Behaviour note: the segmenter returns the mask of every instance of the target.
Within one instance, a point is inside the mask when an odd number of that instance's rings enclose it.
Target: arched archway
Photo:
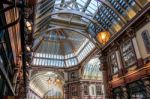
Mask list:
[[[61,74],[57,72],[47,71],[41,71],[37,73],[32,76],[30,80],[29,85],[30,89],[32,90],[36,93],[41,97],[63,97],[63,92],[64,94],[63,90],[64,84],[64,78],[62,74],[61,76]]]

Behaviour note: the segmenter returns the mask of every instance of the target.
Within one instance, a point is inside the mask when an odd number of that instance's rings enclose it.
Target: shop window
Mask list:
[[[127,40],[129,41],[124,42],[122,46],[121,47],[121,54],[124,66],[127,67],[131,66],[132,65],[136,62],[136,58],[134,50],[133,45],[131,40]]]
[[[100,85],[97,85],[96,88],[96,95],[102,95],[102,90]]]
[[[124,99],[124,96],[123,91],[121,87],[119,87],[114,89],[113,90],[113,99]]]
[[[147,96],[146,89],[144,85],[141,81],[136,81],[136,82],[129,84],[128,93],[129,91],[129,97],[131,97],[131,99],[149,99]]]
[[[150,36],[148,32],[148,30],[144,30],[146,31],[143,31],[141,35],[146,49],[147,53],[150,54]]]
[[[110,63],[109,61],[110,65],[112,74],[116,74],[118,71],[118,65],[116,55],[115,53],[114,53],[110,55],[109,59]]]
[[[88,94],[89,88],[88,90],[88,85],[84,85],[84,95],[88,95],[89,93]]]
[[[143,94],[141,93],[135,93],[134,94],[133,93],[131,97],[133,98],[131,99],[145,99]]]

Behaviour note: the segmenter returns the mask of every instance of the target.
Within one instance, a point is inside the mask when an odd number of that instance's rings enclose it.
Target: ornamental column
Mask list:
[[[106,62],[105,60],[106,60],[104,56],[101,56],[100,59],[101,60],[100,69],[102,72],[103,76],[104,90],[105,99],[111,99],[112,98],[111,95],[111,90],[110,86],[108,82],[109,82],[108,78],[108,74]]]

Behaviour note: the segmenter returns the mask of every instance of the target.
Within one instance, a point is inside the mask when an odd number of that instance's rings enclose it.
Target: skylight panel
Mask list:
[[[50,60],[48,60],[48,66],[52,65],[50,64]]]
[[[47,63],[47,59],[45,59],[45,66],[49,65]]]
[[[90,4],[88,5],[87,10],[89,10],[85,12],[88,12],[89,11],[92,15],[93,14],[97,11],[98,7],[100,4],[99,2],[95,0],[91,0]]]
[[[47,54],[46,53],[45,58],[48,58],[49,55]]]
[[[53,61],[49,60],[50,64],[50,66],[52,66],[52,62]]]
[[[87,1],[88,0],[77,0],[76,2],[81,5],[84,6],[85,6],[85,5]]]
[[[66,66],[68,67],[69,66],[68,59],[66,62]]]

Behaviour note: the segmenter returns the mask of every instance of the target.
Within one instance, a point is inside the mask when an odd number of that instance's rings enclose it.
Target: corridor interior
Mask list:
[[[0,0],[0,99],[150,99],[150,0]]]

